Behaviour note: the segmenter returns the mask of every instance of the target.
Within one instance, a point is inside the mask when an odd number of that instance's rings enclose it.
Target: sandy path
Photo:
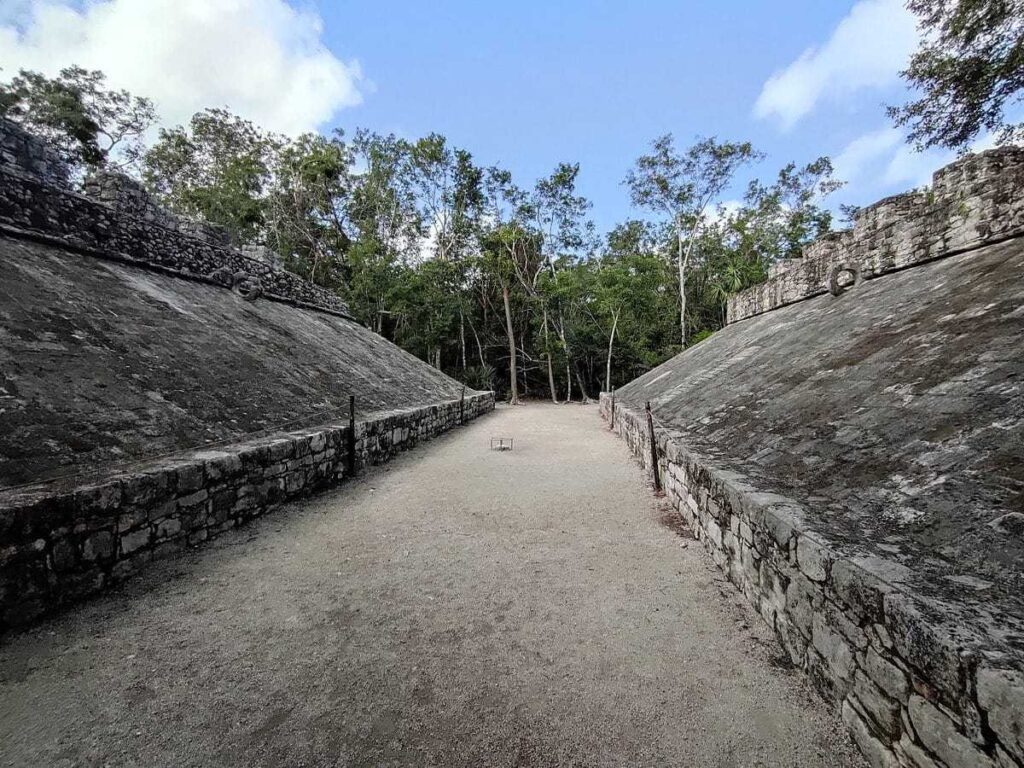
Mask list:
[[[604,430],[594,407],[534,405],[499,411],[314,500],[293,504],[194,553],[155,565],[129,586],[20,635],[0,641],[0,766],[548,766],[842,766],[861,765],[835,717],[783,663],[760,620],[746,608],[697,544],[669,530],[625,444]],[[516,437],[514,453],[486,450],[492,433]]]

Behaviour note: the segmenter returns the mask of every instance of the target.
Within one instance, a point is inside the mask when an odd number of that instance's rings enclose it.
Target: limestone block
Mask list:
[[[793,625],[806,637],[811,637],[814,612],[821,606],[821,595],[812,582],[801,573],[796,573],[791,578],[786,591],[785,610]]]
[[[237,455],[231,454],[225,454],[207,461],[205,465],[205,471],[208,478],[213,481],[231,477],[241,472],[242,468],[242,464]]]
[[[112,531],[100,531],[88,537],[83,544],[82,551],[83,560],[92,561],[107,559],[114,554],[114,537]]]
[[[874,557],[862,557],[854,559],[841,558],[832,566],[831,575],[833,589],[841,601],[860,617],[875,623],[879,622],[883,619],[884,596],[893,590],[891,584],[906,576],[906,569],[898,564],[886,562]]]
[[[150,539],[150,531],[147,527],[121,536],[120,540],[121,554],[126,555],[130,554],[143,547],[148,546]]]
[[[54,545],[51,552],[51,560],[52,566],[55,571],[60,572],[71,570],[75,565],[77,561],[77,551],[73,542],[67,536],[57,541]]]
[[[181,521],[176,518],[168,518],[158,523],[155,536],[159,539],[171,537],[181,532],[182,528]]]
[[[909,679],[906,673],[898,666],[878,653],[873,646],[869,646],[861,658],[861,665],[864,671],[871,680],[891,697],[899,701],[905,701],[909,693]]]
[[[900,735],[900,705],[878,687],[861,671],[857,670],[854,676],[853,687],[852,691],[861,705],[861,710],[870,717],[879,732],[886,736],[889,741],[895,741]]]
[[[707,539],[711,542],[715,549],[719,550],[723,547],[722,530],[716,521],[707,515],[702,521]]]
[[[834,555],[821,541],[805,533],[800,534],[797,544],[797,560],[800,571],[808,578],[814,581],[823,582],[827,580]]]
[[[182,508],[188,508],[197,506],[206,501],[209,497],[209,493],[205,488],[192,493],[188,494],[177,499],[178,504]]]
[[[852,677],[855,666],[853,650],[842,636],[826,623],[824,615],[820,612],[814,614],[812,621],[812,641],[814,646],[826,663],[833,678],[849,681]]]
[[[980,707],[988,713],[988,723],[1003,744],[1004,748],[1018,760],[1024,762],[1024,674],[1018,670],[1001,669],[983,666],[977,671],[977,696]]]
[[[894,592],[885,596],[885,623],[889,627],[895,651],[912,667],[923,673],[930,685],[936,688],[947,702],[960,702],[966,697],[965,683],[966,677],[960,657],[958,640],[950,634],[949,630],[924,614],[912,598],[903,594]]]
[[[889,749],[874,735],[862,716],[857,710],[854,699],[850,697],[843,702],[842,709],[842,717],[860,750],[872,768],[898,768],[898,763],[894,753]]]
[[[203,487],[204,481],[204,468],[202,464],[188,464],[178,468],[177,473],[177,488],[179,494],[184,495],[198,490]]]
[[[918,738],[924,746],[946,764],[950,768],[996,768],[994,761],[979,749],[957,729],[956,724],[940,710],[920,696],[912,694],[909,701],[908,708],[910,719]]]
[[[901,759],[901,765],[905,765],[909,768],[943,768],[924,751],[921,746],[912,741],[911,737],[905,732],[900,741],[895,748],[896,753]]]

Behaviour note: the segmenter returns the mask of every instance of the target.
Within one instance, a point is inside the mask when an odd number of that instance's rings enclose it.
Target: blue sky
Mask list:
[[[856,3],[817,0],[623,3],[564,1],[556,3],[530,2],[503,5],[473,2],[320,4],[326,44],[344,56],[357,58],[372,85],[360,106],[339,114],[339,126],[362,125],[411,137],[435,130],[471,150],[480,162],[506,164],[522,182],[546,173],[562,160],[581,163],[581,190],[594,201],[594,218],[604,230],[633,212],[621,182],[630,164],[654,136],[671,131],[682,142],[702,134],[752,142],[770,156],[755,172],[768,175],[790,160],[807,163],[822,154],[838,156],[853,142],[889,128],[883,104],[903,97],[899,82],[869,85],[821,102],[793,126],[783,126],[777,118],[755,116],[755,106],[768,78],[798,60],[807,49],[824,47]],[[923,157],[905,174],[886,174],[887,166],[853,179],[835,202],[865,203],[916,184],[934,163]],[[876,39],[906,49],[906,36],[894,41],[883,33]],[[899,67],[889,67],[893,81]]]
[[[285,132],[363,127],[414,138],[435,130],[473,153],[480,164],[503,164],[526,186],[564,160],[581,164],[580,190],[594,202],[593,218],[602,230],[640,212],[632,209],[621,182],[629,166],[655,136],[671,131],[682,144],[702,134],[752,142],[769,157],[753,171],[766,180],[788,161],[805,163],[829,154],[848,185],[830,202],[863,204],[922,184],[952,156],[943,153],[915,154],[885,116],[884,105],[906,97],[898,73],[918,41],[914,21],[900,0],[649,1],[637,3],[523,0],[514,4],[467,2],[301,2],[293,0],[6,0],[0,10],[0,66],[6,73],[23,66],[52,73],[72,62],[106,71],[112,84],[153,97],[166,124],[180,123],[205,106],[226,106],[266,127]],[[740,197],[746,176],[725,197]]]

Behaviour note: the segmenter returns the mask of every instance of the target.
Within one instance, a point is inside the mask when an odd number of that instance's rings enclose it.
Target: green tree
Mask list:
[[[55,79],[24,69],[7,83],[0,83],[0,115],[23,125],[30,131],[47,139],[59,152],[72,171],[80,172],[86,169],[104,167],[129,168],[138,163],[144,148],[144,135],[157,119],[153,103],[148,99],[134,96],[127,91],[106,89],[104,73],[73,66],[63,69]]]
[[[709,208],[731,182],[736,172],[743,166],[762,158],[749,142],[720,142],[713,138],[700,139],[683,153],[677,151],[672,134],[666,134],[652,142],[652,152],[637,159],[634,168],[628,173],[625,183],[629,187],[633,203],[661,214],[672,224],[676,239],[680,308],[680,337],[683,348],[687,343],[686,280],[693,249],[699,238]]]
[[[264,206],[264,216],[267,244],[283,257],[288,268],[314,282],[335,289],[343,288],[347,275],[346,255],[351,245],[349,212],[355,182],[352,175],[353,152],[338,131],[331,139],[318,134],[305,134],[292,141],[282,142],[273,158],[272,175]]]
[[[555,385],[553,359],[555,347],[550,336],[551,319],[548,306],[553,310],[555,323],[565,364],[567,400],[572,400],[572,376],[574,368],[582,399],[587,400],[586,390],[571,351],[563,307],[555,300],[550,290],[541,290],[538,281],[544,269],[553,278],[558,271],[571,267],[590,243],[592,226],[585,218],[591,203],[576,192],[579,164],[560,163],[549,176],[538,180],[526,204],[526,211],[540,239],[540,262],[532,275],[520,275],[521,282],[540,305],[543,353],[546,361],[548,383],[551,400],[557,404],[558,399]]]
[[[270,181],[276,152],[284,144],[284,140],[225,110],[209,109],[194,115],[188,127],[161,129],[158,140],[143,158],[143,177],[150,190],[169,208],[179,213],[199,218],[224,227],[241,243],[259,242],[266,221],[265,196]]]
[[[1019,141],[1024,135],[1024,124],[1007,121],[1007,109],[1021,102],[1024,91],[1024,0],[909,0],[906,5],[919,19],[921,43],[902,76],[920,92],[920,97],[906,105],[890,107],[889,112],[897,125],[909,128],[909,140],[921,149],[937,146],[964,151],[982,131],[995,133],[1001,143]]]
[[[610,391],[613,380],[613,359],[614,347],[617,337],[624,337],[627,343],[635,344],[638,340],[643,347],[647,342],[645,331],[657,323],[655,312],[656,299],[667,278],[664,260],[649,252],[645,253],[637,249],[617,257],[607,256],[597,263],[595,279],[595,308],[608,337],[604,384],[604,391]]]
[[[820,205],[822,200],[843,186],[843,182],[834,180],[832,163],[828,157],[822,157],[801,168],[792,162],[780,170],[775,181],[768,186],[757,180],[750,182],[741,208],[731,216],[725,211],[719,218],[728,221],[737,248],[748,255],[756,255],[768,263],[783,259],[799,258],[805,246],[829,232],[832,226],[832,213]]]

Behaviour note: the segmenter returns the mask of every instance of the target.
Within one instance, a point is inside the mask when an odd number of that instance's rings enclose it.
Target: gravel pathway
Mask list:
[[[5,766],[601,766],[861,766],[837,718],[784,662],[765,628],[695,542],[673,529],[622,442],[603,429],[595,407],[531,405],[500,410],[317,498],[290,505],[193,553],[155,564],[132,584],[33,629],[0,641],[0,765]],[[515,451],[500,453],[487,450],[490,435],[514,436]]]

